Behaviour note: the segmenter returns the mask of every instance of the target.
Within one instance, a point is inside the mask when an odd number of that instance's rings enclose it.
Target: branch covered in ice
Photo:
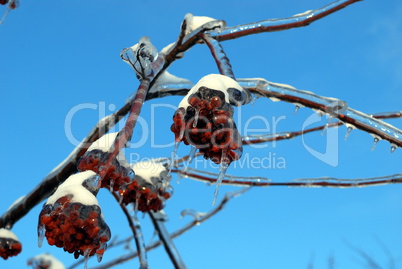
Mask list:
[[[383,139],[391,143],[392,147],[402,147],[402,131],[395,127],[371,116],[350,108],[345,101],[333,98],[323,97],[307,91],[298,90],[291,86],[283,84],[273,83],[263,79],[238,79],[239,84],[248,89],[253,93],[261,96],[269,98],[274,101],[283,101],[295,104],[297,106],[305,106],[317,111],[319,113],[328,115],[341,121],[348,127],[356,128],[373,135],[376,141]]]
[[[129,224],[129,226],[132,231],[136,246],[140,264],[140,269],[147,269],[148,267],[147,250],[146,251],[143,235],[139,221],[135,214],[137,213],[135,212],[132,216],[129,212],[126,207],[123,203],[120,203],[120,199],[116,193],[112,192],[111,193],[118,203],[119,203],[122,210],[126,217]]]
[[[220,74],[223,75],[227,76],[233,79],[235,79],[235,77],[229,59],[226,55],[222,46],[218,41],[212,38],[209,34],[205,33],[202,37],[205,43],[206,43],[210,50],[213,57],[214,58],[219,70]]]
[[[253,23],[249,23],[232,27],[226,27],[223,31],[219,32],[211,32],[211,36],[219,41],[229,40],[253,34],[256,34],[264,32],[269,32],[287,30],[293,28],[301,27],[306,26],[315,21],[346,7],[351,4],[352,4],[361,0],[339,0],[318,9],[304,12],[293,16],[288,18],[276,19],[271,19]]]
[[[263,143],[284,140],[291,139],[298,136],[317,131],[340,126],[344,124],[342,123],[344,122],[339,121],[332,123],[323,125],[311,128],[298,131],[292,131],[269,134],[254,135],[246,136],[242,136],[243,145],[247,145]],[[378,119],[383,119],[402,118],[402,111],[397,111],[395,112],[391,112],[379,113],[368,115],[372,117]],[[345,136],[345,140],[347,139],[351,132],[353,128],[348,126]]]
[[[2,5],[7,5],[7,7],[6,11],[2,17],[0,21],[0,24],[2,24],[5,20],[9,12],[14,9],[18,7],[19,3],[18,0],[2,0],[0,3]]]
[[[237,191],[231,192],[226,194],[219,204],[210,211],[204,214],[199,218],[195,218],[190,222],[174,232],[168,236],[172,239],[177,238],[194,227],[198,226],[202,223],[209,219],[221,211],[230,200],[239,196],[245,192],[250,188],[244,188]],[[134,253],[129,253],[116,258],[110,261],[104,263],[98,266],[89,269],[106,269],[118,265],[135,258],[138,257],[138,252]],[[161,246],[163,241],[159,240],[151,243],[146,247],[146,251],[149,251],[157,247]],[[76,267],[80,263],[77,263],[67,269],[72,269]]]
[[[262,177],[243,177],[230,175],[226,174],[221,184],[236,186],[252,186],[265,187],[276,186],[299,187],[333,187],[340,188],[363,187],[392,184],[397,184],[402,183],[402,174],[397,174],[386,176],[368,178],[346,179],[341,179],[330,177],[310,178],[296,179],[285,182],[275,182],[268,178]],[[217,173],[208,172],[192,168],[188,168],[184,170],[176,169],[172,169],[172,172],[176,172],[182,177],[210,183],[216,183]]]
[[[185,269],[186,267],[177,249],[164,224],[165,221],[167,216],[165,214],[161,212],[157,212],[155,213],[151,211],[149,214],[153,224],[159,236],[160,240],[163,244],[165,249],[171,260],[174,266],[174,268],[181,269]]]

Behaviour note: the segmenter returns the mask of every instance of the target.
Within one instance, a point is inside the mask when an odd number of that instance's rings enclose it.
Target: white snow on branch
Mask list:
[[[136,163],[131,166],[135,173],[135,177],[140,177],[146,181],[148,183],[155,185],[155,183],[167,183],[170,181],[170,177],[168,176],[168,172],[166,168],[163,164],[164,163],[159,162],[156,160],[150,160],[148,161],[144,161]]]

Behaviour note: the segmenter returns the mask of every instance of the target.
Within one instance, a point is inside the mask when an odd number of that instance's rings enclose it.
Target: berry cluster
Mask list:
[[[1,230],[0,228],[0,257],[1,257],[5,260],[6,260],[10,257],[18,255],[21,251],[22,250],[22,246],[17,237],[10,231],[6,229],[2,228]]]
[[[105,222],[101,213],[101,209],[95,196],[98,191],[99,176],[92,171],[86,171],[72,175],[63,183],[58,188],[54,194],[50,196],[40,212],[38,225],[39,245],[40,247],[45,236],[49,244],[62,248],[69,253],[74,253],[74,257],[77,258],[81,255],[88,257],[96,254],[99,261],[106,249],[106,243],[111,237],[110,229]]]
[[[170,185],[170,177],[168,176],[168,172],[163,164],[151,160],[137,163],[132,167],[135,172],[135,177],[133,181],[119,190],[119,192],[122,198],[122,202],[126,204],[134,203],[136,209],[143,212],[155,211],[154,212],[162,210],[165,205],[165,201],[171,197],[172,193],[172,188]]]
[[[104,164],[113,149],[113,145],[118,133],[117,132],[104,135],[97,140],[89,147],[87,151],[81,158],[78,163],[78,170],[83,171],[90,170],[99,173],[101,169],[105,169]],[[114,160],[108,169],[106,174],[102,180],[101,187],[106,187],[114,191],[117,191],[124,185],[131,182],[132,178],[132,171],[123,153],[121,151]]]
[[[123,185],[128,183],[132,180],[130,175],[132,170],[128,168],[121,162],[116,158],[108,169],[106,174],[101,183],[101,187],[109,188],[115,191],[119,190]],[[78,170],[83,171],[89,170],[99,173],[99,169],[104,161],[101,160],[107,160],[109,153],[103,151],[98,149],[94,149],[90,151],[87,151],[81,158],[78,164]]]
[[[175,140],[179,142],[183,141],[186,145],[191,144],[198,148],[200,153],[204,154],[204,158],[209,159],[218,164],[222,162],[230,163],[240,158],[242,153],[242,145],[240,135],[233,120],[233,108],[225,99],[225,93],[220,90],[215,90],[204,86],[200,86],[197,91],[185,97],[188,103],[187,107],[180,107],[175,113],[173,117],[174,122],[170,128],[175,135]]]
[[[101,258],[106,248],[106,243],[110,238],[111,234],[109,228],[101,216],[101,208],[97,205],[86,205],[79,203],[71,203],[71,196],[65,196],[58,199],[54,205],[45,204],[39,216],[39,231],[45,228],[45,235],[49,245],[54,245],[61,248],[70,253],[74,253],[74,257],[78,258],[80,254],[87,257],[96,254]]]

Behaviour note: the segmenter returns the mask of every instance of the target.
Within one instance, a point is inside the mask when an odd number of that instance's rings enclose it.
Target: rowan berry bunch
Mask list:
[[[170,184],[170,177],[165,166],[161,163],[152,160],[137,163],[132,166],[135,173],[134,180],[119,190],[119,193],[122,197],[122,203],[127,204],[134,203],[136,209],[143,212],[155,211],[154,212],[162,210],[165,205],[165,201],[171,197],[172,193],[172,188]]]
[[[96,141],[89,147],[87,151],[81,158],[78,163],[78,170],[83,171],[90,170],[99,173],[101,168],[106,160],[108,159],[112,145],[118,133],[111,133],[103,136]],[[101,182],[101,187],[106,187],[114,191],[118,191],[123,185],[132,182],[132,170],[130,167],[123,154],[119,154],[116,159],[114,159]]]
[[[15,234],[11,232],[11,231],[7,229],[1,228],[0,231],[0,257],[1,257],[5,260],[6,260],[10,257],[18,255],[21,251],[22,250],[22,246]]]
[[[97,192],[96,174],[91,171],[86,171],[69,177],[57,190],[44,205],[39,217],[38,232],[40,237],[44,235],[47,239],[49,245],[54,245],[61,248],[70,253],[74,253],[74,257],[77,258],[81,255],[87,257],[97,254],[99,261],[106,249],[106,242],[110,239],[111,235],[109,227],[105,222],[101,213],[101,209],[98,204],[95,195]]]
[[[240,158],[242,153],[242,147],[241,138],[233,118],[233,109],[232,105],[238,105],[241,101],[242,96],[241,87],[226,87],[226,85],[216,85],[215,80],[222,84],[227,81],[237,84],[233,79],[220,75],[210,75],[205,77],[191,89],[189,93],[180,104],[173,117],[174,122],[171,126],[171,130],[175,135],[175,139],[178,143],[182,141],[187,145],[191,144],[197,148],[204,158],[209,159],[218,164],[222,162],[230,163]]]

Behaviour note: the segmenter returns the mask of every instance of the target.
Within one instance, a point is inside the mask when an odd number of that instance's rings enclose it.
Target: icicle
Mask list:
[[[214,194],[214,197],[212,205],[215,206],[216,203],[219,190],[219,188],[225,176],[227,170],[229,166],[229,164],[225,162],[222,162],[220,165],[220,172],[216,181],[216,186]]]
[[[298,105],[296,105],[294,111],[293,115],[294,114],[295,116],[300,108],[300,106]]]
[[[174,144],[174,149],[172,153],[171,163],[170,163],[168,172],[168,176],[172,175],[171,174],[171,171],[173,167],[174,163],[177,153],[180,143],[179,141],[175,141]]]
[[[90,248],[87,248],[84,253],[84,257],[85,261],[84,269],[88,269],[88,263],[89,257],[91,250]]]
[[[390,152],[392,153],[396,150],[397,146],[395,144],[391,144],[391,147]]]
[[[188,164],[186,168],[187,168],[190,163],[191,165],[192,160],[194,159],[197,148],[198,147],[196,147],[192,145],[191,144],[191,149],[189,155]]]
[[[353,129],[353,127],[348,127],[344,138],[345,142],[347,140],[350,134]]]
[[[374,150],[376,146],[379,141],[379,138],[378,137],[374,137],[374,142],[371,148],[372,152]]]
[[[252,96],[251,105],[254,105],[255,103],[261,96],[257,94],[253,94]]]
[[[138,191],[136,194],[136,196],[134,205],[133,209],[134,207],[134,214],[136,214],[138,210],[138,206],[140,197],[141,197],[141,193]]]
[[[38,228],[38,246],[39,248],[42,247],[44,238],[45,236],[45,227],[44,225],[40,225]]]
[[[329,124],[328,122],[327,122],[324,127],[321,133],[321,135],[324,135],[328,128]]]
[[[193,128],[195,128],[196,127],[198,122],[199,116],[200,111],[196,109],[195,112],[194,120],[193,124]]]

